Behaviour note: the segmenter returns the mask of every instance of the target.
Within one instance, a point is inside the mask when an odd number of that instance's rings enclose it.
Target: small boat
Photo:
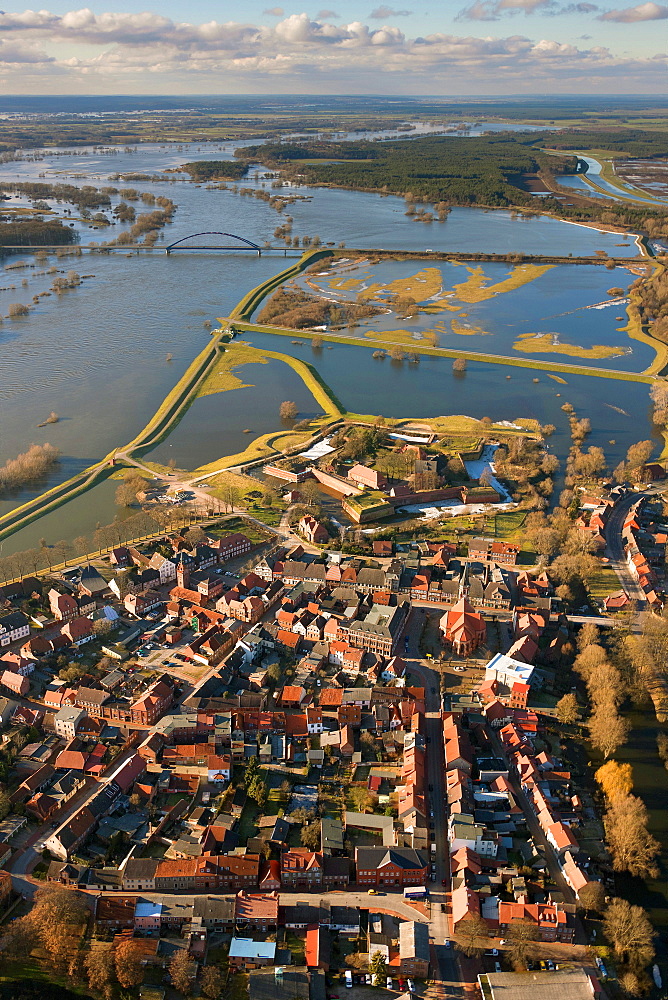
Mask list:
[[[657,988],[660,989],[662,988],[662,979],[658,965],[654,963],[652,971],[653,978]]]

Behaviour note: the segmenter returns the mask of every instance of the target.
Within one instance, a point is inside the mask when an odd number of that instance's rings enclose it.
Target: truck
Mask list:
[[[428,898],[428,888],[425,886],[417,886],[415,887],[408,887],[404,889],[403,895],[405,900],[420,900]]]
[[[430,846],[430,850],[432,855],[435,855],[436,853],[436,845],[433,841]]]

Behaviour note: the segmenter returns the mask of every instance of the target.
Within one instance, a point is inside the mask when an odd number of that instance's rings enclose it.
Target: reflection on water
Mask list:
[[[226,454],[242,452],[256,437],[281,428],[279,410],[282,400],[295,401],[299,420],[319,416],[323,413],[302,380],[294,370],[281,361],[272,361],[267,364],[248,364],[236,369],[235,373],[248,387],[205,396],[194,403],[168,438],[145,457],[164,465],[173,459],[179,468],[193,470]]]

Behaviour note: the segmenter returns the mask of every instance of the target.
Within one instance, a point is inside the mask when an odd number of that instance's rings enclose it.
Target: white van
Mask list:
[[[352,973],[350,970],[345,970],[345,983],[347,988],[352,988],[353,984]]]

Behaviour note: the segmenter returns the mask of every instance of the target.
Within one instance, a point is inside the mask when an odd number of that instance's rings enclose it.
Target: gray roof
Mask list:
[[[235,906],[235,897],[215,896],[217,897],[195,896],[193,904],[193,917],[200,918],[205,921],[209,920],[225,922],[232,922],[234,918]]]
[[[485,976],[490,989],[492,1000],[591,1000],[593,993],[590,978],[583,969],[563,970],[564,971],[521,973],[495,973]]]
[[[157,859],[148,858],[140,859],[130,858],[127,862],[124,872],[125,878],[134,880],[141,879],[149,879],[154,877],[159,863]]]
[[[309,1000],[310,993],[308,972],[306,968],[290,966],[286,968],[282,967],[274,969],[263,969],[251,971],[249,981],[249,992],[250,1000],[286,1000],[286,998],[295,998],[295,1000]]]
[[[399,929],[400,958],[415,958],[428,963],[430,959],[429,936],[429,924],[406,920],[401,920]]]
[[[321,822],[321,848],[323,851],[328,850],[343,850],[344,844],[344,829],[341,820],[324,817]]]
[[[357,847],[356,852],[356,866],[364,870],[377,869],[386,864],[392,863],[405,870],[424,868],[428,866],[428,857],[426,852],[416,850],[412,848],[405,848]]]

